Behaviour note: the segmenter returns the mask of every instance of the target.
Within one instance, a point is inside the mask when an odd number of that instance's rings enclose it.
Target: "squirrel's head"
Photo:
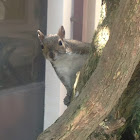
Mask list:
[[[40,40],[41,44],[41,46],[44,56],[51,61],[55,61],[59,55],[65,54],[66,53],[66,49],[64,41],[65,33],[64,27],[62,26],[61,25],[60,29],[59,29],[57,34],[53,35],[44,36],[44,34],[39,30],[37,31],[39,40]]]

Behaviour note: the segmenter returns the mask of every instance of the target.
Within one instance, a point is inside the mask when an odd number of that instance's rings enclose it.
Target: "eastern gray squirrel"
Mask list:
[[[63,83],[67,90],[67,95],[64,100],[64,104],[68,106],[70,103],[70,101],[73,89],[74,81],[75,83],[76,74],[81,68],[85,63],[88,57],[89,52],[90,48],[90,44],[88,43],[84,43],[79,41],[73,40],[69,40],[65,39],[65,31],[63,26],[61,26],[57,34],[53,35],[44,36],[44,35],[40,30],[36,31],[38,32],[38,37],[40,41],[42,48],[43,53],[46,59],[48,59],[52,65],[62,83]]]

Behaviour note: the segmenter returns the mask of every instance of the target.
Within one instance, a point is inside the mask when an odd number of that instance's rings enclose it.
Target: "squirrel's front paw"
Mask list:
[[[69,106],[71,100],[71,96],[69,96],[67,95],[64,99],[64,104],[67,106]]]

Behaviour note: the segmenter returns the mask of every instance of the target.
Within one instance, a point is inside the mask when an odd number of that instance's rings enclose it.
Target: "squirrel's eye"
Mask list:
[[[62,41],[61,40],[57,43],[61,46],[62,45]]]
[[[41,49],[44,49],[44,47],[45,46],[41,45]]]

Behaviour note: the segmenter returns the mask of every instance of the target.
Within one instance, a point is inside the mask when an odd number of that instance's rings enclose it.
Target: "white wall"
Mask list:
[[[74,13],[73,8],[73,1],[75,0],[64,0],[63,15],[63,23],[65,30],[66,35],[65,36],[66,39],[72,39],[73,37],[73,32],[72,34],[73,29],[73,25],[71,21],[70,20],[70,19],[73,15],[73,11]]]
[[[62,104],[63,100],[62,99],[60,103],[60,98],[61,98],[65,95],[61,95],[60,97],[61,86],[62,86],[59,79],[58,78],[55,72],[50,63],[46,59],[46,63],[45,88],[45,101],[44,118],[44,129],[45,129],[50,126],[50,125],[56,121],[56,120],[60,115],[60,108],[65,108],[66,107],[60,107],[65,105]],[[47,18],[47,34],[55,34],[59,31],[58,30],[63,23],[63,0],[48,0]],[[62,113],[62,109],[61,109],[61,113]]]
[[[48,6],[47,13],[48,11],[47,16],[47,34],[55,34],[59,31],[58,30],[63,23],[63,1],[65,0],[48,0]]]

